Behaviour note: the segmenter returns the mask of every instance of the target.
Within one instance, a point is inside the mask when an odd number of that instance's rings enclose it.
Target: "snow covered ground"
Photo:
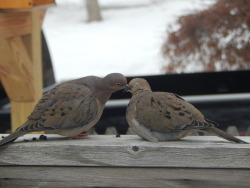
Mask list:
[[[152,75],[162,73],[161,47],[166,37],[166,32],[168,25],[174,23],[178,16],[201,10],[215,2],[215,0],[118,0],[99,0],[103,21],[87,23],[87,16],[85,6],[85,0],[57,0],[57,6],[51,7],[47,11],[43,26],[53,63],[56,79],[59,82],[65,80],[72,79],[89,75],[103,76],[112,72],[120,72],[127,76]]]

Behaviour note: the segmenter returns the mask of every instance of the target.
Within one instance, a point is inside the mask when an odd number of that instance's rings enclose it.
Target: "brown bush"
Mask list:
[[[188,72],[222,70],[233,70],[250,69],[250,0],[220,0],[205,11],[180,17],[177,22],[180,26],[180,29],[174,32],[170,32],[167,39],[162,48],[164,59],[164,68],[165,72]]]

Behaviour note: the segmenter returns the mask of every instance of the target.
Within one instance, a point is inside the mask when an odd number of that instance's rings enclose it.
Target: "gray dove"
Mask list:
[[[240,143],[248,143],[230,135],[219,129],[215,127],[219,124],[205,118],[203,114],[191,104],[189,103],[179,96],[173,93],[163,92],[152,92],[151,87],[145,79],[135,78],[126,86],[126,90],[132,93],[132,97],[128,105],[126,114],[126,118],[129,125],[136,134],[145,139],[152,142],[165,141],[173,141],[178,140],[184,137],[193,131],[202,131],[214,134],[220,137],[233,142]]]
[[[60,84],[49,91],[44,93],[42,97],[34,108],[33,112],[28,116],[28,120],[11,134],[0,141],[0,147],[4,146],[12,142],[19,137],[29,132],[46,131],[50,133],[63,135],[69,137],[73,137],[80,138],[84,136],[81,133],[85,132],[95,125],[101,117],[105,104],[109,99],[112,93],[125,88],[127,82],[126,78],[120,73],[112,73],[102,78],[95,76],[89,76],[70,81]]]

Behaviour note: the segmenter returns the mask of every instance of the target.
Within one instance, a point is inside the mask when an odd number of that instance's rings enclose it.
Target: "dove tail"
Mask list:
[[[0,141],[0,148],[5,147],[16,140],[17,138],[27,133],[19,131],[16,131],[12,133],[11,134],[4,138]]]
[[[247,144],[249,143],[242,140],[230,135],[223,131],[215,127],[211,127],[213,128],[209,128],[205,130],[205,131],[209,133],[216,134],[216,135],[229,141],[231,141],[237,143],[243,143]]]

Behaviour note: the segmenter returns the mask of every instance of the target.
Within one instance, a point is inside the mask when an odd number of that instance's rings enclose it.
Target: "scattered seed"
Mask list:
[[[39,139],[42,140],[47,140],[47,136],[45,135],[40,135]]]

